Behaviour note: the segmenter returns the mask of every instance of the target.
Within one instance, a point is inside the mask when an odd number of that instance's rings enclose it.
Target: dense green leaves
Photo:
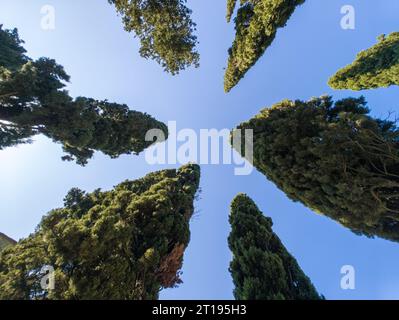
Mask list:
[[[375,119],[369,116],[364,98],[349,98],[333,103],[331,97],[320,97],[307,102],[285,100],[269,108],[262,110],[260,114],[238,127],[242,129],[253,129],[254,139],[254,166],[272,181],[292,199],[301,202],[313,210],[328,216],[357,233],[369,236],[378,236],[399,242],[399,131],[393,122]],[[239,150],[243,155],[245,150]]]
[[[230,265],[230,270],[235,286],[234,295],[237,300],[316,300],[321,298],[309,279],[302,271],[294,257],[291,256],[272,229],[273,224],[271,218],[265,217],[250,198],[243,194],[239,194],[233,201],[231,207],[230,222],[232,229],[229,239],[229,246],[233,254],[233,259]]]
[[[30,142],[30,138],[37,134],[43,134],[57,142],[62,143],[64,151],[68,154],[62,159],[67,160],[76,160],[77,164],[85,165],[93,155],[94,151],[100,151],[113,158],[117,157],[123,154],[139,153],[154,142],[145,140],[145,135],[149,129],[161,129],[167,137],[167,126],[147,114],[129,110],[128,106],[84,97],[71,98],[64,88],[69,78],[63,67],[51,59],[43,58],[33,61],[25,57],[17,31],[4,30],[0,28],[0,38],[5,39],[0,46],[0,116],[0,149],[22,143]]]
[[[140,40],[141,44],[140,53],[142,57],[152,59],[156,61],[168,72],[174,75],[187,67],[193,65],[198,68],[199,62],[199,55],[196,50],[197,38],[194,34],[196,27],[195,23],[191,19],[191,10],[185,6],[187,0],[108,0],[111,4],[115,5],[117,11],[122,17],[126,32],[133,32]]]
[[[284,27],[296,8],[305,2],[305,0],[241,0],[241,6],[238,10],[235,20],[235,24],[236,36],[232,46],[229,50],[229,54],[228,65],[225,74],[225,91],[228,92],[243,78],[246,73],[258,60],[272,43],[275,38],[278,29]],[[227,17],[229,22],[232,15],[237,1],[235,0],[228,0]]]
[[[12,246],[16,244],[16,242],[15,241],[4,234],[0,232],[0,251],[1,251],[6,248],[10,246]]]
[[[47,214],[31,236],[21,241],[14,247],[5,249],[0,256],[0,299],[157,299],[160,289],[173,287],[181,282],[179,275],[182,264],[184,251],[190,239],[189,221],[193,213],[193,203],[199,185],[200,171],[198,165],[187,165],[177,170],[168,170],[152,173],[141,179],[133,181],[127,181],[106,192],[97,191],[88,194],[78,189],[72,189],[65,198],[65,208],[56,209]],[[55,289],[48,292],[40,288],[40,281],[43,276],[40,271],[44,265],[52,266],[55,271]]]
[[[377,88],[382,87],[388,87],[392,85],[399,85],[399,32],[395,32],[386,37],[384,36],[380,36],[378,44],[366,50],[359,53],[355,61],[351,64],[338,71],[329,81],[329,85],[335,89],[345,89],[360,90]]]

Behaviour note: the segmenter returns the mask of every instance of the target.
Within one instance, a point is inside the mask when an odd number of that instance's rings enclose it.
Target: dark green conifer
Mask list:
[[[12,246],[16,244],[16,241],[15,241],[9,237],[4,234],[0,232],[0,252],[4,249],[8,247]]]
[[[399,242],[399,131],[394,122],[376,119],[371,117],[364,98],[348,98],[334,103],[330,97],[320,97],[306,102],[285,100],[261,111],[257,116],[247,122],[241,124],[238,129],[253,129],[254,141],[254,166],[288,195],[290,199],[301,202],[308,207],[337,221],[357,233],[372,237],[377,236]],[[244,155],[244,150],[238,150]]]
[[[126,32],[132,32],[139,38],[141,43],[140,52],[141,56],[147,59],[152,59],[159,63],[166,71],[174,75],[192,65],[199,67],[199,55],[196,49],[198,41],[195,35],[196,25],[191,18],[192,11],[186,6],[187,0],[108,0],[122,17]]]
[[[255,65],[258,60],[265,52],[275,39],[278,29],[284,27],[295,10],[297,6],[303,4],[306,0],[242,0],[235,19],[235,24],[236,36],[232,46],[229,50],[229,54],[228,65],[225,74],[225,91],[228,92],[237,85],[251,67]],[[227,20],[230,21],[236,5],[237,0],[228,0],[227,7]]]
[[[64,90],[65,84],[70,79],[63,67],[51,59],[43,58],[34,61],[26,57],[16,30],[11,31],[0,28],[0,45],[0,150],[21,143],[31,142],[31,137],[37,134],[43,134],[56,142],[62,143],[64,151],[68,154],[62,159],[67,160],[76,160],[77,164],[85,165],[93,155],[94,151],[100,151],[113,158],[117,157],[123,154],[138,153],[142,151],[154,142],[144,140],[148,129],[160,129],[167,138],[167,126],[147,114],[129,110],[128,106],[119,104],[82,97],[74,99]]]
[[[338,71],[329,81],[329,85],[335,89],[342,89],[361,90],[392,86],[393,85],[399,85],[399,32],[395,32],[387,36],[380,36],[378,44],[358,54],[356,60],[351,64]]]
[[[14,246],[6,249],[0,254],[0,299],[71,299],[75,300],[88,299],[157,299],[160,289],[173,287],[181,283],[179,271],[182,265],[184,251],[190,240],[189,222],[194,210],[193,202],[199,186],[200,168],[196,165],[186,165],[177,170],[166,170],[152,173],[141,179],[123,182],[110,191],[104,192],[98,190],[89,194],[77,189],[72,189],[64,200],[64,207],[52,211],[44,217],[34,233]],[[42,270],[43,266],[51,266],[54,270],[54,290],[43,290],[41,284],[43,277]]]
[[[230,266],[230,270],[235,286],[234,295],[237,300],[313,300],[324,299],[317,292],[310,280],[304,273],[293,256],[287,250],[272,229],[273,224],[271,218],[265,217],[252,200],[244,194],[239,194],[233,201],[231,207],[230,222],[232,229],[229,239],[229,245],[234,257]]]

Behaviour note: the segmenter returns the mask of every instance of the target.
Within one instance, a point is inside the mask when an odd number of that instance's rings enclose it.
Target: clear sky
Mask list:
[[[190,69],[175,77],[165,73],[155,62],[142,59],[138,53],[138,41],[132,35],[125,32],[119,17],[106,0],[29,0],[0,0],[0,22],[7,28],[17,27],[31,57],[47,56],[56,59],[72,77],[68,89],[73,96],[85,96],[128,104],[133,109],[147,112],[162,122],[177,121],[178,129],[232,128],[258,113],[260,109],[285,99],[305,99],[330,93],[335,99],[364,94],[374,115],[385,118],[389,111],[398,111],[398,87],[354,93],[347,91],[332,91],[326,84],[328,78],[339,68],[351,62],[357,52],[374,44],[378,35],[399,30],[399,0],[309,0],[297,10],[285,28],[279,31],[276,41],[240,84],[227,95],[223,91],[223,73],[227,58],[227,50],[233,39],[233,25],[225,22],[225,0],[188,0],[188,6],[193,9],[193,18],[197,23],[202,66],[198,69]],[[237,192],[244,192],[253,198],[263,212],[273,218],[275,231],[320,292],[330,299],[399,299],[399,245],[388,241],[357,236],[335,222],[291,201],[261,174],[255,171],[249,176],[234,176],[233,165],[203,165],[202,169],[201,198],[196,204],[196,214],[191,223],[192,238],[185,255],[183,271],[183,283],[179,288],[162,291],[161,299],[231,299],[233,287],[228,267],[231,256],[227,246],[229,204]],[[124,156],[114,160],[97,153],[85,168],[61,161],[62,152],[60,146],[43,137],[37,137],[33,144],[0,151],[0,231],[16,239],[27,236],[35,227],[46,212],[62,205],[62,199],[70,188],[75,187],[88,191],[98,188],[109,189],[123,180],[139,178],[152,171],[176,166],[151,166],[146,163],[144,156]],[[342,290],[340,286],[340,270],[343,265],[352,265],[356,271],[356,290]],[[40,26],[42,5],[54,5],[56,12],[56,28],[52,31],[43,31]],[[356,30],[343,30],[340,25],[342,5],[353,5],[356,11]]]

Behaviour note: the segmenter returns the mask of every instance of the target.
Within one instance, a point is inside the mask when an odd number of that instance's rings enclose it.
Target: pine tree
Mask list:
[[[141,44],[140,51],[140,55],[145,58],[153,59],[163,67],[165,71],[175,75],[186,68],[192,65],[199,67],[199,55],[196,48],[198,42],[197,38],[194,34],[196,30],[196,24],[192,21],[191,16],[192,11],[186,6],[187,0],[108,0],[110,4],[114,5],[117,11],[122,17],[126,32],[133,32],[140,40]]]
[[[286,100],[263,110],[252,119],[240,125],[238,129],[253,129],[254,166],[293,200],[299,201],[308,207],[337,221],[358,234],[362,234],[370,237],[377,236],[399,242],[399,131],[394,122],[376,119],[371,117],[364,98],[348,98],[334,103],[331,97],[312,98],[309,102]],[[244,150],[237,150],[244,155]]]
[[[174,287],[181,283],[180,274],[184,251],[190,239],[189,221],[193,213],[193,203],[199,186],[200,168],[196,165],[186,165],[177,170],[166,170],[152,173],[141,179],[124,182],[107,192],[98,191],[88,194],[78,189],[72,189],[65,198],[63,208],[53,210],[44,217],[34,233],[14,246],[6,249],[0,255],[0,299],[137,299],[157,299],[160,289]],[[40,285],[43,275],[41,271],[43,266],[50,266],[54,267],[55,285],[54,290],[43,290]]]
[[[225,91],[229,92],[232,88],[236,86],[250,68],[255,65],[258,60],[265,52],[275,39],[278,29],[284,27],[295,10],[297,6],[303,4],[306,0],[242,0],[235,19],[235,24],[236,36],[232,46],[229,50],[229,54],[228,65],[225,74]],[[227,9],[227,20],[230,22],[237,0],[228,0]]]
[[[239,194],[233,201],[231,207],[230,222],[232,229],[228,241],[233,254],[233,259],[230,265],[230,270],[235,286],[234,295],[237,300],[313,300],[324,299],[317,292],[310,280],[301,269],[295,259],[286,249],[272,229],[273,224],[271,218],[265,217],[252,200],[246,194]]]
[[[147,114],[129,110],[128,106],[84,97],[71,98],[65,89],[65,83],[71,79],[61,65],[57,64],[55,60],[43,58],[33,61],[24,55],[25,50],[20,45],[24,42],[19,39],[17,30],[5,30],[0,27],[0,64],[0,150],[17,144],[30,142],[32,137],[37,134],[43,134],[56,142],[62,143],[64,151],[68,154],[62,159],[67,160],[74,160],[81,165],[85,165],[93,155],[95,151],[100,151],[113,158],[117,157],[123,154],[138,153],[142,151],[154,142],[145,140],[145,135],[149,129],[160,129],[167,138],[167,126]]]
[[[380,36],[378,44],[364,51],[360,52],[354,62],[340,70],[329,80],[329,85],[335,89],[345,89],[358,90],[371,89],[383,87],[388,87],[392,85],[399,85],[399,32],[395,32],[387,36]]]

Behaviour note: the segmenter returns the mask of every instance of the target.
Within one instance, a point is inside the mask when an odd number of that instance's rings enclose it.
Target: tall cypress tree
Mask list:
[[[30,59],[25,55],[26,51],[23,46],[23,41],[19,37],[17,29],[9,30],[4,30],[2,24],[0,24],[0,68],[4,68],[12,70],[16,70],[24,64]]]
[[[317,212],[332,218],[356,233],[371,237],[377,236],[399,242],[399,131],[394,122],[376,119],[371,117],[364,98],[348,98],[334,103],[330,97],[320,97],[306,102],[286,100],[263,110],[251,120],[240,125],[238,129],[253,129],[254,139],[254,166],[288,195],[290,199],[300,202]],[[244,155],[246,150],[238,150]]]
[[[78,189],[72,189],[65,198],[64,208],[56,209],[46,215],[34,233],[14,246],[6,249],[0,254],[0,299],[157,299],[161,288],[171,288],[181,283],[179,271],[182,265],[184,251],[190,239],[189,221],[193,213],[193,203],[200,181],[200,168],[196,165],[186,165],[177,170],[166,170],[152,173],[141,179],[124,182],[107,192],[96,191],[88,194]],[[55,285],[54,290],[43,290],[40,285],[43,275],[41,271],[43,266],[50,266],[54,267]]]
[[[166,71],[174,75],[192,65],[199,67],[199,55],[196,48],[198,42],[197,38],[194,34],[196,30],[196,24],[192,21],[191,16],[192,11],[186,6],[187,0],[108,0],[109,3],[114,5],[117,11],[122,17],[126,32],[133,32],[139,38],[141,43],[140,52],[141,56],[147,59],[152,59],[159,63]]]
[[[258,60],[265,52],[275,39],[278,29],[284,27],[295,10],[297,6],[303,4],[306,0],[243,0],[236,16],[235,23],[236,36],[232,46],[229,50],[229,54],[228,65],[225,74],[225,82],[224,80],[225,91],[228,92],[242,79],[250,68],[255,65]],[[237,0],[228,0],[227,7],[227,20],[230,22]]]
[[[15,241],[9,237],[4,234],[0,232],[0,251],[1,251],[6,248],[10,246],[12,246],[16,244],[16,241]]]
[[[34,61],[25,56],[25,51],[22,46],[23,41],[19,39],[18,32],[0,28],[0,64],[0,150],[10,146],[31,141],[31,137],[37,134],[43,134],[55,141],[62,143],[64,151],[68,154],[62,159],[67,160],[76,160],[77,164],[85,165],[96,150],[114,158],[123,154],[138,153],[142,151],[154,142],[145,140],[146,132],[151,129],[160,129],[167,137],[167,126],[147,114],[129,110],[128,106],[84,97],[71,98],[65,89],[65,83],[70,79],[63,67],[51,59],[43,58]]]
[[[246,194],[239,194],[233,201],[231,207],[230,222],[232,229],[228,241],[233,254],[233,259],[230,265],[230,270],[235,286],[234,295],[237,300],[317,300],[323,298],[317,292],[310,280],[301,269],[295,259],[286,249],[272,229],[273,224],[271,218],[265,217],[252,200]]]
[[[379,42],[374,46],[364,51],[360,52],[354,62],[340,70],[329,80],[329,85],[335,89],[345,89],[358,90],[371,89],[383,87],[388,87],[392,85],[399,85],[399,32],[395,32],[386,37],[385,35],[379,37]]]

